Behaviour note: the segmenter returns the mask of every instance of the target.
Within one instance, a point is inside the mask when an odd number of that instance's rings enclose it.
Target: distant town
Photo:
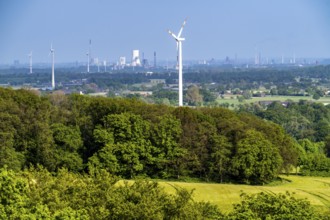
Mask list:
[[[183,75],[184,105],[190,105],[194,106],[203,105],[234,107],[245,102],[250,102],[257,97],[263,97],[261,103],[265,104],[273,100],[280,100],[284,102],[292,96],[308,99],[314,96],[327,97],[330,88],[324,75],[318,77],[314,73],[320,70],[328,72],[330,67],[325,66],[330,63],[330,59],[300,58],[288,58],[282,57],[271,59],[263,58],[258,53],[254,59],[242,59],[226,57],[224,59],[194,60],[183,62]],[[94,96],[125,97],[138,98],[150,103],[177,105],[178,101],[178,67],[176,61],[157,60],[157,53],[154,52],[152,60],[148,59],[138,50],[133,50],[131,58],[121,57],[115,62],[100,61],[99,59],[90,56],[91,52],[87,53],[89,59],[84,62],[54,63],[54,89],[52,83],[52,66],[48,63],[32,63],[32,54],[29,54],[30,62],[21,63],[17,60],[10,64],[0,66],[0,86],[4,87],[33,89],[45,93],[49,92],[60,91],[66,94],[76,93]],[[274,96],[282,96],[277,98]]]

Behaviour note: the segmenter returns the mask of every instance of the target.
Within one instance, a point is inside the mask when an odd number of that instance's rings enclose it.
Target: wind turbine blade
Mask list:
[[[50,50],[48,56],[52,55],[50,54],[54,52],[52,45],[52,42],[51,45]]]
[[[168,31],[168,32],[174,39],[178,41],[178,37],[173,33],[169,30]]]
[[[186,18],[183,23],[178,34],[178,38],[180,38],[181,35],[184,27],[186,23],[187,18]]]

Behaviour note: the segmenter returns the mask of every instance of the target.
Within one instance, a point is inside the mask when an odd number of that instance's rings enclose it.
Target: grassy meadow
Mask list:
[[[218,205],[222,212],[229,212],[233,207],[232,205],[240,202],[240,195],[242,191],[246,193],[251,194],[262,192],[262,191],[272,193],[287,193],[285,192],[295,193],[295,197],[300,198],[305,198],[309,200],[311,204],[321,211],[325,211],[330,210],[330,178],[316,177],[309,177],[295,176],[282,176],[282,181],[275,182],[269,185],[260,186],[256,186],[232,184],[201,183],[173,182],[159,182],[160,186],[164,187],[166,191],[171,192],[175,191],[174,187],[181,187],[190,190],[194,189],[194,199],[197,201],[207,201],[212,203]]]
[[[236,106],[240,104],[249,103],[254,103],[262,101],[279,101],[283,102],[289,100],[293,100],[291,101],[297,102],[300,100],[305,100],[310,101],[327,104],[330,104],[330,97],[321,97],[320,99],[316,100],[311,97],[313,96],[275,96],[257,97],[253,97],[250,99],[244,100],[243,102],[239,102],[237,98],[237,95],[225,95],[224,98],[218,98],[217,101],[220,104],[227,103],[230,105],[234,104],[232,105]]]

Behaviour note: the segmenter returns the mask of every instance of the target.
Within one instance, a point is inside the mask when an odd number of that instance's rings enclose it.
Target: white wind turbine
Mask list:
[[[179,35],[176,35],[169,30],[168,31],[169,34],[175,39],[177,43],[178,61],[178,66],[179,84],[179,106],[183,106],[183,88],[182,71],[182,41],[186,40],[184,39],[186,38],[181,38],[181,35],[184,27],[186,23],[186,19],[185,19],[182,25],[178,34]]]
[[[28,54],[29,58],[29,62],[30,74],[32,74],[32,51]]]
[[[100,72],[100,63],[98,58],[96,58],[97,60],[97,64],[98,72]]]
[[[104,67],[104,72],[106,72],[107,62],[106,60],[103,61]]]
[[[88,52],[86,53],[88,61],[87,64],[87,73],[89,73],[90,69],[89,71],[90,67],[89,69],[90,63],[90,53]]]
[[[50,53],[52,56],[52,88],[54,91],[55,87],[55,79],[54,66],[55,58],[54,60],[55,56],[54,55],[55,51],[52,46],[52,45],[51,43]]]

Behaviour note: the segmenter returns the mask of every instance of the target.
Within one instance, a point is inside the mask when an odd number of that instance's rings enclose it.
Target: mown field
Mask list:
[[[167,192],[174,192],[175,190],[173,186],[180,187],[190,190],[194,189],[194,199],[197,201],[208,201],[219,206],[222,212],[227,212],[233,208],[233,204],[240,202],[240,194],[243,192],[250,194],[258,193],[262,191],[272,193],[287,193],[285,192],[295,193],[295,197],[300,198],[305,198],[309,200],[311,204],[321,211],[325,211],[330,210],[330,178],[316,177],[307,177],[295,176],[282,176],[282,181],[275,182],[269,185],[260,186],[256,186],[232,184],[189,183],[183,182],[159,182],[160,186],[164,187]]]
[[[240,104],[249,103],[254,103],[262,101],[279,101],[283,102],[289,100],[293,100],[291,101],[297,102],[300,100],[304,100],[322,103],[326,104],[330,104],[330,97],[321,97],[320,99],[316,100],[311,97],[313,96],[275,96],[257,97],[253,97],[250,99],[244,100],[243,102],[239,102],[237,98],[237,95],[225,95],[224,98],[218,98],[217,101],[220,104],[227,103],[230,105],[234,104],[232,105],[236,106]]]

